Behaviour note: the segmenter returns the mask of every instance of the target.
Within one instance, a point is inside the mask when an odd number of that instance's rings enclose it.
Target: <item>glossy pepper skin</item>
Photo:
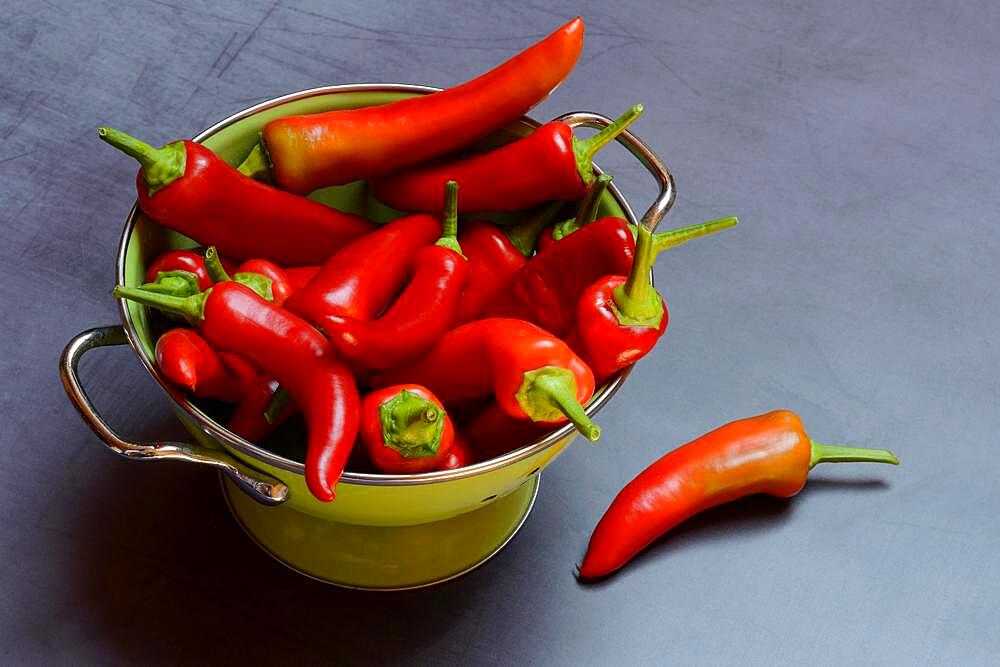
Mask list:
[[[317,274],[304,286],[287,299],[284,307],[325,331],[336,327],[341,317],[368,321],[379,314],[399,291],[410,273],[414,254],[421,248],[432,244],[442,234],[441,222],[433,216],[421,214],[398,219],[346,246],[326,260]]]
[[[800,418],[788,410],[778,410],[729,423],[670,452],[643,471],[619,493],[595,529],[578,574],[583,578],[596,578],[612,573],[660,536],[683,521],[706,509],[756,493],[763,493],[779,497],[792,497],[803,488],[809,470],[819,462],[864,461],[899,464],[892,452],[825,445],[813,442],[806,434]]]
[[[381,175],[458,149],[515,121],[550,93],[571,71],[582,49],[584,26],[582,19],[576,18],[502,65],[466,83],[447,90],[377,106],[276,119],[266,125],[262,134],[272,178],[282,189],[298,193],[307,193],[318,188]],[[241,168],[251,174],[257,169],[248,159]],[[437,207],[443,193],[439,191],[433,204]]]
[[[441,236],[435,244],[417,249],[413,259],[412,279],[385,314],[373,320],[329,315],[324,322],[324,331],[341,355],[366,369],[385,369],[407,362],[427,350],[448,330],[469,275],[469,267],[456,238],[458,222],[457,213],[458,187],[453,181],[448,188]]]
[[[266,373],[260,373],[248,384],[246,392],[227,424],[228,429],[249,442],[258,443],[266,437],[295,413],[297,409],[294,403],[290,401],[283,406],[272,422],[264,418],[264,413],[278,387],[278,381]]]
[[[170,250],[160,255],[152,262],[147,270],[145,279],[148,284],[156,281],[160,273],[180,270],[190,272],[196,276],[199,289],[204,290],[211,286],[213,282],[208,274],[203,257],[197,253],[190,250]]]
[[[452,447],[448,454],[441,463],[438,470],[453,470],[473,464],[473,458],[470,449],[462,437],[456,432]]]
[[[238,402],[246,389],[241,384],[238,377],[230,371],[220,355],[194,330],[183,328],[175,328],[166,332],[158,338],[155,348],[155,355],[157,366],[169,381],[198,397],[219,399],[228,402]]]
[[[474,320],[504,285],[526,263],[526,258],[511,242],[507,235],[494,224],[482,221],[463,222],[459,238],[463,253],[467,258],[469,269],[469,276],[461,298],[453,315],[453,324],[457,325]]]
[[[392,385],[372,392],[363,399],[361,408],[360,437],[370,460],[381,472],[392,474],[407,474],[433,471],[443,466],[454,444],[455,430],[441,402],[426,388],[415,384]]]
[[[309,432],[305,465],[305,477],[308,488],[318,500],[328,502],[334,500],[334,489],[352,449],[358,430],[360,399],[351,371],[334,352],[327,339],[306,321],[266,301],[244,285],[229,281],[216,284],[209,292],[185,298],[170,297],[134,288],[115,287],[116,296],[184,315],[198,324],[203,337],[215,348],[242,355],[276,379],[285,388],[304,415]]]
[[[282,306],[295,289],[286,271],[273,262],[263,259],[250,259],[239,265],[234,273],[252,273],[262,275],[271,280],[271,286],[272,302],[277,306]]]
[[[290,284],[292,291],[296,291],[304,287],[319,271],[322,265],[307,265],[296,267],[283,267]]]
[[[594,181],[592,161],[595,152],[611,141],[642,113],[642,105],[636,105],[609,127],[585,141],[576,140],[570,127],[559,120],[544,124],[528,136],[490,152],[455,160],[446,160],[418,166],[371,181],[371,189],[376,198],[394,208],[406,211],[433,211],[443,195],[445,183],[449,180],[457,181],[463,194],[459,209],[462,213],[521,210],[547,201],[581,199]]]
[[[136,181],[140,208],[152,219],[203,244],[216,246],[221,254],[241,259],[264,258],[283,264],[314,264],[324,261],[346,244],[376,229],[375,225],[362,217],[338,211],[322,204],[261,183],[243,175],[204,146],[190,141],[179,141],[157,149],[112,128],[100,128],[99,137],[139,160],[141,165]]]
[[[576,321],[578,302],[584,291],[597,280],[608,275],[626,275],[631,267],[635,249],[635,242],[625,220],[610,217],[598,220],[534,256],[511,278],[494,301],[482,313],[482,317],[497,317],[521,319],[536,324],[555,336],[563,337],[570,332]]]
[[[425,386],[447,405],[468,400],[492,396],[506,413],[515,418],[550,425],[562,424],[569,420],[590,440],[599,439],[600,431],[580,406],[591,398],[594,388],[593,374],[583,361],[562,341],[530,323],[518,320],[494,318],[474,321],[451,330],[423,356],[410,363],[372,377],[372,386],[379,387],[411,382]]]

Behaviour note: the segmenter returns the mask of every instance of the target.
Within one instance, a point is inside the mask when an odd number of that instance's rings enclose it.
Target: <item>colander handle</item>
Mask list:
[[[651,231],[655,231],[656,227],[675,202],[676,192],[673,177],[666,165],[643,141],[627,130],[616,136],[617,141],[636,157],[657,180],[660,186],[660,193],[638,222]],[[590,112],[572,112],[554,119],[573,127],[584,126],[600,130],[612,124],[613,120],[605,116]]]
[[[125,440],[114,431],[97,412],[81,384],[78,373],[79,361],[84,353],[94,348],[127,344],[127,338],[122,325],[95,328],[80,333],[67,344],[60,358],[60,373],[64,388],[72,403],[88,426],[100,437],[112,452],[129,459],[142,461],[159,460],[176,460],[212,466],[223,471],[248,495],[262,504],[272,506],[284,502],[288,495],[288,487],[276,479],[249,468],[225,452],[185,443],[169,442],[136,443]]]

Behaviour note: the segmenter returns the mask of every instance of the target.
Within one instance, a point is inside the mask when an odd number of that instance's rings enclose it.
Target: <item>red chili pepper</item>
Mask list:
[[[341,317],[368,321],[379,314],[399,291],[410,272],[414,255],[419,249],[433,243],[442,233],[441,223],[433,216],[421,214],[397,219],[372,233],[346,246],[328,259],[312,280],[287,299],[285,307],[325,331],[335,329]]]
[[[260,442],[295,413],[297,409],[294,403],[289,401],[278,411],[276,416],[270,420],[264,419],[264,413],[278,387],[278,381],[266,373],[260,373],[248,386],[244,396],[227,424],[228,430],[251,442]]]
[[[411,381],[425,386],[446,404],[493,395],[505,412],[515,418],[554,425],[571,421],[584,436],[591,440],[599,439],[600,428],[590,420],[581,405],[590,399],[594,389],[594,380],[590,369],[564,342],[529,323],[518,320],[495,318],[475,321],[451,330],[425,355],[412,363],[385,372],[372,378],[372,385],[377,388]]]
[[[321,269],[321,265],[308,265],[297,267],[285,267],[284,270],[290,284],[292,291],[297,291],[306,285]]]
[[[409,361],[430,348],[448,330],[469,274],[469,268],[456,238],[457,226],[457,185],[451,182],[447,191],[442,237],[433,245],[416,250],[413,262],[413,276],[409,284],[387,311],[379,319],[370,320],[330,315],[324,319],[323,329],[341,355],[367,369],[383,369],[393,367]]]
[[[439,470],[453,470],[470,465],[473,461],[471,452],[468,446],[462,437],[456,432],[452,446],[448,454],[440,465]]]
[[[576,327],[566,338],[571,347],[584,358],[594,373],[597,383],[601,384],[617,371],[636,362],[651,350],[663,334],[668,324],[668,311],[662,298],[650,282],[651,270],[659,250],[684,243],[692,239],[726,229],[737,224],[736,218],[727,218],[670,231],[662,232],[659,239],[642,226],[637,229],[636,255],[628,276],[605,276],[586,289],[579,300]]]
[[[286,271],[276,264],[264,259],[251,259],[241,263],[234,273],[251,273],[262,275],[271,280],[271,286],[272,302],[277,306],[282,306],[286,300],[295,290]]]
[[[401,384],[373,391],[363,399],[361,409],[360,437],[373,464],[384,473],[401,474],[426,472],[441,468],[453,446],[455,434],[453,425],[440,401],[427,388],[414,384]]]
[[[197,278],[199,290],[204,290],[211,286],[213,282],[209,276],[202,256],[190,250],[171,250],[160,255],[152,262],[147,270],[145,278],[147,283],[154,283],[161,272],[186,271],[194,274]]]
[[[578,301],[584,290],[600,278],[607,275],[624,275],[629,272],[634,254],[634,240],[625,220],[614,218],[602,218],[534,256],[510,279],[493,303],[484,310],[481,316],[522,319],[540,326],[547,331],[559,337],[568,334],[575,322]]]
[[[470,447],[475,453],[477,460],[483,461],[493,459],[537,441],[552,429],[529,421],[513,418],[494,402],[481,411],[462,431]]]
[[[155,348],[155,356],[158,367],[168,380],[198,397],[218,399],[229,402],[236,402],[241,398],[245,388],[236,376],[230,372],[220,356],[200,335],[191,329],[176,328],[168,331],[158,338]]]
[[[338,211],[322,204],[272,187],[246,177],[202,145],[180,140],[157,149],[117,130],[103,127],[98,130],[100,138],[138,160],[142,166],[137,175],[139,206],[152,219],[205,245],[215,245],[223,254],[243,259],[265,258],[284,264],[311,264],[323,261],[346,244],[375,229],[374,224],[359,216]]]
[[[727,424],[668,453],[642,472],[619,493],[595,529],[578,573],[585,578],[601,577],[617,570],[658,537],[688,518],[706,509],[756,493],[763,493],[779,497],[792,497],[804,487],[809,469],[822,462],[864,461],[898,464],[898,459],[890,451],[853,448],[818,444],[806,435],[800,418],[790,411],[779,410]]]
[[[549,36],[505,63],[473,80],[448,90],[377,106],[282,118],[270,121],[264,128],[262,138],[266,151],[256,148],[240,168],[245,173],[255,174],[267,170],[269,161],[271,175],[279,186],[292,192],[307,193],[320,187],[345,183],[384,174],[458,149],[515,121],[546,96],[569,74],[582,48],[584,23],[577,17]],[[431,210],[435,210],[443,195],[443,190],[438,189]]]
[[[543,230],[537,238],[537,252],[541,252],[569,233],[563,231],[571,226],[575,230],[596,220],[602,198],[614,178],[608,174],[601,174],[589,189],[580,204],[577,213],[574,218],[557,223]]]
[[[303,412],[309,431],[305,469],[306,484],[315,497],[324,502],[333,500],[335,486],[343,470],[357,434],[360,400],[351,372],[334,352],[328,340],[304,320],[264,300],[246,286],[231,281],[216,284],[209,292],[183,298],[153,293],[137,288],[115,287],[115,296],[179,314],[198,324],[204,339],[215,348],[242,355],[278,380]]]
[[[628,127],[642,113],[642,105],[635,105],[616,121],[594,136],[582,141],[575,138],[571,127],[563,122],[555,121],[543,125],[526,137],[490,152],[454,160],[445,160],[417,166],[372,181],[370,185],[375,197],[393,208],[408,211],[432,211],[440,200],[447,180],[456,180],[462,189],[463,195],[459,210],[463,213],[487,211],[511,211],[524,209],[549,200],[577,200],[583,197],[594,180],[592,161],[594,154]]]

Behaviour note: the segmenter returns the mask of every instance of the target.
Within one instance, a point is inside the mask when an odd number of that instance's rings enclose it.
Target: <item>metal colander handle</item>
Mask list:
[[[625,130],[615,138],[620,143],[636,157],[657,180],[660,186],[660,193],[638,222],[649,230],[653,232],[675,202],[676,192],[673,177],[669,170],[660,158],[640,139],[629,131]],[[554,119],[573,128],[583,126],[601,130],[612,124],[613,120],[605,116],[590,112],[572,112]]]
[[[64,388],[72,403],[88,426],[100,437],[112,452],[129,459],[142,461],[159,460],[176,460],[212,466],[225,472],[237,486],[258,502],[267,505],[278,505],[288,498],[288,487],[278,480],[246,466],[225,452],[187,443],[169,442],[137,443],[123,439],[99,415],[81,384],[78,373],[79,360],[87,351],[99,347],[121,345],[128,343],[123,326],[115,325],[96,328],[80,333],[69,342],[63,352],[60,361],[60,373]]]

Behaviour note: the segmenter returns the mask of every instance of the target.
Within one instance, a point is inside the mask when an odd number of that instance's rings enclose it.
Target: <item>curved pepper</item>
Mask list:
[[[407,211],[433,211],[440,200],[447,180],[456,180],[464,193],[459,208],[460,213],[521,210],[549,200],[577,200],[583,197],[594,180],[592,161],[594,154],[628,127],[642,113],[642,105],[635,105],[621,117],[599,133],[585,140],[576,140],[569,125],[557,120],[543,125],[526,137],[490,152],[455,160],[447,160],[414,167],[371,181],[371,189],[375,197],[392,208]]]
[[[205,245],[214,245],[225,255],[243,259],[265,258],[284,264],[312,264],[324,261],[347,243],[375,229],[375,225],[362,217],[338,211],[322,204],[263,184],[243,175],[204,146],[190,141],[180,141],[156,148],[117,130],[103,127],[98,130],[100,138],[138,160],[142,166],[136,177],[139,206],[150,218]]]
[[[255,149],[241,167],[243,173],[258,174],[268,170],[276,183],[285,190],[304,194],[321,187],[340,184],[388,173],[458,149],[514,122],[545,97],[569,74],[582,49],[584,23],[577,17],[549,36],[505,63],[471,81],[447,90],[377,106],[281,118],[270,121],[261,133],[265,150]],[[435,194],[431,211],[436,209],[444,194],[440,188]]]
[[[670,452],[643,471],[617,495],[595,529],[579,572],[582,578],[602,577],[617,570],[658,537],[688,518],[711,507],[753,494],[763,493],[779,497],[792,497],[804,487],[809,469],[822,462],[860,461],[898,464],[898,459],[890,451],[852,448],[819,444],[808,437],[798,416],[787,410],[779,410],[727,424]]]
[[[145,277],[146,284],[156,282],[160,273],[180,270],[190,272],[196,276],[199,289],[204,290],[211,286],[213,282],[208,274],[203,257],[197,253],[190,250],[170,250],[160,255],[150,264]]]
[[[198,325],[205,340],[217,349],[242,355],[278,380],[303,412],[309,432],[305,465],[306,484],[317,499],[326,502],[334,500],[334,488],[344,468],[357,434],[360,401],[354,379],[350,371],[334,352],[328,340],[304,320],[266,301],[244,285],[229,281],[217,284],[205,293],[183,298],[153,293],[137,288],[115,287],[114,295],[182,315]]]
[[[365,447],[371,462],[382,472],[393,474],[421,473],[437,469],[444,464],[453,446],[455,434],[454,427],[441,402],[427,388],[414,384],[389,386],[372,392],[363,399],[361,409],[360,438]]]
[[[324,319],[323,328],[333,344],[344,357],[368,369],[386,369],[405,363],[428,349],[448,330],[469,274],[469,267],[456,238],[457,226],[457,186],[451,181],[447,194],[442,236],[436,244],[418,249],[414,255],[412,279],[390,308],[379,319],[367,320],[331,315]]]
[[[651,350],[663,334],[668,324],[668,313],[665,302],[650,282],[652,266],[660,250],[682,244],[692,239],[717,232],[737,224],[736,218],[725,218],[720,220],[663,232],[658,240],[644,227],[637,227],[636,257],[627,276],[607,276],[598,280],[584,291],[578,303],[576,326],[566,339],[570,346],[582,356],[594,372],[597,383],[601,384],[617,371],[636,362]]]
[[[514,418],[552,425],[571,421],[584,436],[593,441],[600,437],[600,428],[590,420],[581,405],[591,398],[594,388],[593,374],[583,361],[562,341],[530,323],[518,320],[495,318],[475,321],[455,328],[442,337],[432,349],[416,361],[372,377],[372,386],[379,387],[411,382],[425,386],[446,404],[484,397],[493,396],[504,411]]]

